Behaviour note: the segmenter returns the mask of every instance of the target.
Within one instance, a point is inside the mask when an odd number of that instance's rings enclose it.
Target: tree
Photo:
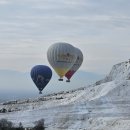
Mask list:
[[[0,122],[0,128],[12,128],[13,127],[13,123],[12,122],[7,120],[8,119],[1,119]]]
[[[44,119],[41,119],[39,120],[33,123],[36,125],[34,126],[34,130],[45,130],[44,123]]]
[[[18,129],[19,127],[19,130],[24,130],[22,123],[20,121],[19,125]]]

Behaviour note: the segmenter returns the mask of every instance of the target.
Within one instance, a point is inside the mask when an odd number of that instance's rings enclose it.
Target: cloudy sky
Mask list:
[[[56,42],[67,42],[75,46],[80,48],[83,52],[84,56],[84,61],[82,65],[81,69],[90,72],[94,72],[98,73],[105,74],[109,72],[113,64],[127,60],[130,58],[130,1],[128,0],[0,0],[0,69],[18,70],[19,71],[28,72],[34,65],[39,64],[45,64],[49,65],[46,55],[47,50],[50,45]]]

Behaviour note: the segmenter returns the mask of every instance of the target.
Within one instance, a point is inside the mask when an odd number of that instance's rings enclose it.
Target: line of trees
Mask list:
[[[0,119],[0,130],[25,130],[25,129],[22,124],[20,121],[18,128],[17,126],[16,128],[12,122],[7,120],[8,119]],[[41,119],[35,122],[34,123],[34,127],[32,128],[26,128],[26,130],[45,130],[44,121],[44,119]]]

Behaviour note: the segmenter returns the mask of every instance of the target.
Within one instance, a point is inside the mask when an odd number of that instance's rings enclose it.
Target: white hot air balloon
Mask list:
[[[56,43],[50,46],[47,52],[47,57],[50,64],[59,76],[60,77],[59,81],[63,81],[63,76],[65,76],[65,75],[69,69],[73,66],[77,58],[77,56],[76,52],[75,47],[74,47],[71,45],[67,43],[59,42],[61,43]]]
[[[75,63],[74,64],[70,69],[65,75],[65,77],[69,80],[66,80],[66,82],[70,82],[71,77],[73,76],[75,72],[79,69],[83,61],[83,55],[80,49],[76,48],[75,47],[77,55],[77,59]]]

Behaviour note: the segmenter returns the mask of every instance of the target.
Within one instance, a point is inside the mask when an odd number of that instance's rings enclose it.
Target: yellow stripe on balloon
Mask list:
[[[68,69],[66,68],[62,69],[64,68],[54,68],[54,69],[58,75],[62,78],[64,75],[65,77],[65,75],[68,71]]]

